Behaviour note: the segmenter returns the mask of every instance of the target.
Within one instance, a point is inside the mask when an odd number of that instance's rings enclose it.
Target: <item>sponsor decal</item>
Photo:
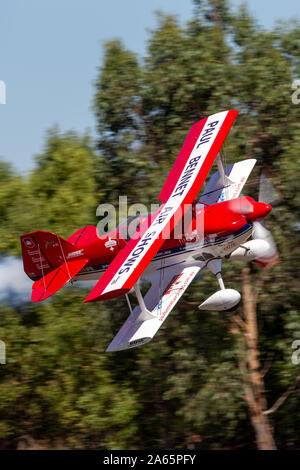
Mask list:
[[[175,278],[167,289],[165,293],[163,294],[165,295],[170,294],[173,288],[176,284],[179,288],[178,284],[180,284],[180,280],[179,282],[180,277],[182,277],[183,273],[182,273],[175,277]]]
[[[57,241],[57,239],[53,239],[55,238],[51,239],[45,242],[45,247],[46,251],[49,247],[59,247],[59,245]]]
[[[141,344],[145,341],[145,338],[140,338],[142,339],[139,339],[129,342],[130,347],[131,346],[135,346]]]
[[[170,302],[166,307],[161,315],[159,319],[159,321],[163,322],[166,317],[170,312],[175,304],[176,304],[180,297],[191,281],[194,275],[194,272],[191,272],[182,284],[180,287],[180,285],[184,278],[177,282],[175,279],[175,284],[179,284],[178,289],[174,296],[172,297]],[[163,303],[164,302],[166,294],[170,293],[169,292],[168,290],[164,295],[162,299]],[[174,285],[174,280],[171,285],[169,291]]]
[[[41,271],[44,271],[42,270],[50,268],[49,264],[45,264],[39,265],[36,264],[36,268]]]
[[[244,177],[242,177],[235,190],[233,194],[232,199],[235,199],[238,194],[239,194],[241,186],[242,186],[246,178]]]
[[[31,237],[27,237],[23,239],[23,242],[27,248],[33,248],[35,245],[35,243]]]
[[[80,256],[84,255],[83,254],[83,249],[81,249],[70,253],[67,255],[67,259],[68,259]]]
[[[35,263],[40,263],[42,260],[42,262],[46,262],[46,260],[44,256],[43,256],[36,258],[32,257],[32,262]]]
[[[111,249],[109,250],[114,251],[114,247],[118,244],[117,243],[116,241],[111,239],[111,237],[108,238],[110,239],[106,242],[105,243],[105,247]]]

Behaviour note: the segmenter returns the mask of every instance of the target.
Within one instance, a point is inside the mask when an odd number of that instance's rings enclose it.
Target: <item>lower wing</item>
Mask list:
[[[144,299],[147,308],[154,317],[147,320],[141,319],[141,311],[138,305],[129,316],[124,324],[107,349],[108,352],[129,349],[149,342],[154,336],[178,301],[201,268],[198,266],[189,266],[180,271],[178,267],[165,269],[162,276],[156,276],[153,280],[152,284]]]

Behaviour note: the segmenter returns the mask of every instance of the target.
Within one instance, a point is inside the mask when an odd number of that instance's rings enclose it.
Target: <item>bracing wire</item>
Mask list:
[[[66,261],[66,260],[62,246],[60,240],[60,239],[57,235],[57,237],[60,247],[63,257],[67,270],[69,277],[69,281],[71,278],[67,262]]]
[[[224,168],[224,172],[227,165],[226,156],[226,151],[224,146],[224,148],[221,155],[221,151],[220,154],[222,163]],[[226,199],[227,201],[229,196],[228,190],[228,187],[226,185],[226,181],[225,181],[224,182],[225,191]],[[226,180],[226,177],[225,179]]]
[[[162,287],[164,278],[164,269],[163,265],[165,264],[165,260],[163,258],[161,261],[161,265],[159,281],[159,301],[159,315],[161,315],[162,311],[162,297],[163,291]]]
[[[129,309],[131,314],[133,313],[132,308],[128,294],[126,293],[125,295]]]
[[[42,260],[40,246],[38,242],[37,243],[38,245],[39,255],[41,266],[42,275],[44,287],[44,291],[46,292],[46,288],[44,276],[44,273]]]

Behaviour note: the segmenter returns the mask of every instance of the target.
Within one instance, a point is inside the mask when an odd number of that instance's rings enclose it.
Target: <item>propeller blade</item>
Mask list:
[[[264,266],[268,266],[276,264],[280,261],[280,258],[275,241],[274,240],[272,234],[265,226],[263,221],[255,221],[253,224],[253,239],[261,239],[267,242],[269,248],[264,256],[256,260],[257,263]],[[273,178],[272,173],[268,166],[264,165],[262,169],[260,177],[259,186],[258,201],[274,206],[280,202],[281,196],[279,190],[275,186],[273,182]]]
[[[270,231],[266,228],[262,222],[257,221],[253,223],[253,239],[261,239],[267,242],[269,248],[262,258],[256,258],[256,262],[264,266],[277,264],[280,260],[280,259],[276,244]]]
[[[265,168],[266,169],[263,169],[260,176],[259,189],[258,200],[259,202],[263,202],[269,204],[273,206],[280,202],[280,196],[279,192],[276,188],[271,179],[270,171]]]

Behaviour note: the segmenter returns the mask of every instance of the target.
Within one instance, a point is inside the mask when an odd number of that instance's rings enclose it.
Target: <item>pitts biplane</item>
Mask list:
[[[98,280],[84,302],[102,301],[125,295],[130,309],[130,315],[107,349],[111,351],[123,350],[147,343],[151,340],[197,274],[205,268],[215,274],[220,289],[200,305],[198,309],[211,310],[226,310],[235,307],[241,299],[237,290],[225,288],[221,272],[222,259],[254,260],[263,265],[277,261],[278,255],[271,233],[260,222],[271,210],[271,206],[240,194],[256,162],[254,158],[240,161],[224,168],[219,152],[238,112],[230,109],[210,116],[193,125],[159,195],[162,204],[155,213],[136,216],[134,221],[126,221],[110,233],[100,236],[95,226],[87,226],[78,230],[67,240],[51,232],[38,231],[20,236],[25,273],[34,281],[32,289],[32,301],[37,302],[46,299],[72,280]],[[195,200],[215,160],[219,170],[212,175],[199,200]],[[135,292],[138,304],[133,310],[128,295],[131,290]],[[144,297],[141,292],[140,283],[144,280],[151,284]]]

